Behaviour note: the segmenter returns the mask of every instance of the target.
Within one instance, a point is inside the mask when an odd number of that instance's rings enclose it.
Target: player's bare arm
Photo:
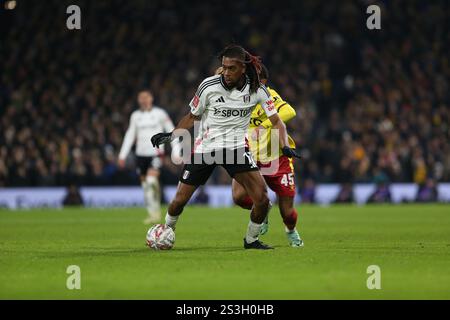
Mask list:
[[[272,124],[272,128],[278,129],[280,143],[283,155],[290,157],[295,157],[300,158],[300,156],[295,150],[295,149],[290,148],[288,140],[288,136],[286,126],[282,120],[280,118],[278,114],[274,114],[269,117],[268,117]]]
[[[196,121],[200,121],[201,119],[201,117],[195,115],[190,112],[184,116],[179,122],[175,128],[175,130],[178,129],[184,129],[188,130],[192,128],[194,126],[194,122]]]
[[[151,137],[152,145],[155,147],[165,143],[170,142],[177,137],[176,130],[179,129],[183,129],[187,130],[191,129],[194,125],[194,121],[198,121],[202,118],[194,115],[190,112],[184,116],[179,122],[175,128],[174,131],[166,133],[159,133]]]
[[[282,120],[280,118],[278,114],[277,113],[269,117],[270,122],[272,123],[272,128],[277,129],[278,129],[279,135],[279,139],[281,147],[282,148],[286,146],[289,146],[286,127]]]

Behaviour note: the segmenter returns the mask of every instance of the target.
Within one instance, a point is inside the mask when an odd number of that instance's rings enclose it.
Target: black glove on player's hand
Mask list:
[[[172,138],[172,133],[160,133],[153,135],[151,138],[151,140],[153,147],[157,148],[159,145],[164,144],[168,142],[171,142]]]
[[[282,152],[284,156],[286,156],[290,158],[294,157],[298,158],[302,158],[300,156],[295,149],[293,149],[287,146],[286,146],[282,148]]]

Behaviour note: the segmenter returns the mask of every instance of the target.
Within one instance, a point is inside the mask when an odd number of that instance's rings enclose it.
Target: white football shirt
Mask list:
[[[139,156],[150,157],[160,155],[164,153],[164,145],[162,145],[158,148],[153,148],[151,141],[151,137],[156,134],[162,132],[171,132],[175,129],[173,123],[165,110],[154,105],[150,111],[136,110],[131,114],[129,126],[124,138],[123,143],[119,155],[119,159],[125,159],[128,155],[134,143],[136,142],[136,155]],[[172,147],[174,147],[175,141],[172,142]]]
[[[207,78],[201,83],[194,97],[189,104],[192,114],[196,116],[201,116],[200,127],[194,143],[194,153],[206,153],[221,149],[230,149],[232,150],[245,147],[247,143],[245,139],[251,116],[252,111],[258,103],[261,105],[268,117],[272,116],[276,112],[272,98],[267,89],[262,85],[258,88],[257,92],[250,93],[250,84],[248,78],[245,85],[240,89],[236,88],[228,89],[225,84],[221,75],[217,75]]]

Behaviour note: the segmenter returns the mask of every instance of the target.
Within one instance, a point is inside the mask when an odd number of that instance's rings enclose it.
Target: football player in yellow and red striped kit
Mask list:
[[[277,196],[281,216],[285,225],[285,229],[289,244],[293,247],[303,247],[303,242],[296,228],[298,214],[294,206],[295,189],[294,170],[292,159],[282,155],[281,151],[276,149],[276,144],[273,148],[275,152],[271,153],[272,146],[271,131],[271,124],[260,105],[257,105],[253,111],[251,117],[248,135],[248,141],[253,157],[257,160],[257,164],[269,188],[273,190]],[[269,87],[266,87],[271,95],[280,118],[285,124],[296,116],[295,109],[282,99],[278,93]],[[233,180],[232,185],[233,199],[236,204],[246,209],[251,209],[253,205],[252,201],[243,188],[237,181]],[[266,67],[262,66],[260,77],[261,82],[266,86],[269,76],[268,71]],[[260,234],[265,234],[268,230],[268,218],[267,216]],[[290,148],[295,148],[295,144],[292,138],[288,136]],[[279,136],[274,135],[274,138]]]

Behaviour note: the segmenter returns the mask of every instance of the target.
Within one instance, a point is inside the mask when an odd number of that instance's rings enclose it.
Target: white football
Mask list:
[[[156,224],[149,229],[146,236],[147,246],[153,249],[158,250],[167,250],[172,248],[174,244],[175,240],[175,233],[172,228],[169,227],[164,224]]]

